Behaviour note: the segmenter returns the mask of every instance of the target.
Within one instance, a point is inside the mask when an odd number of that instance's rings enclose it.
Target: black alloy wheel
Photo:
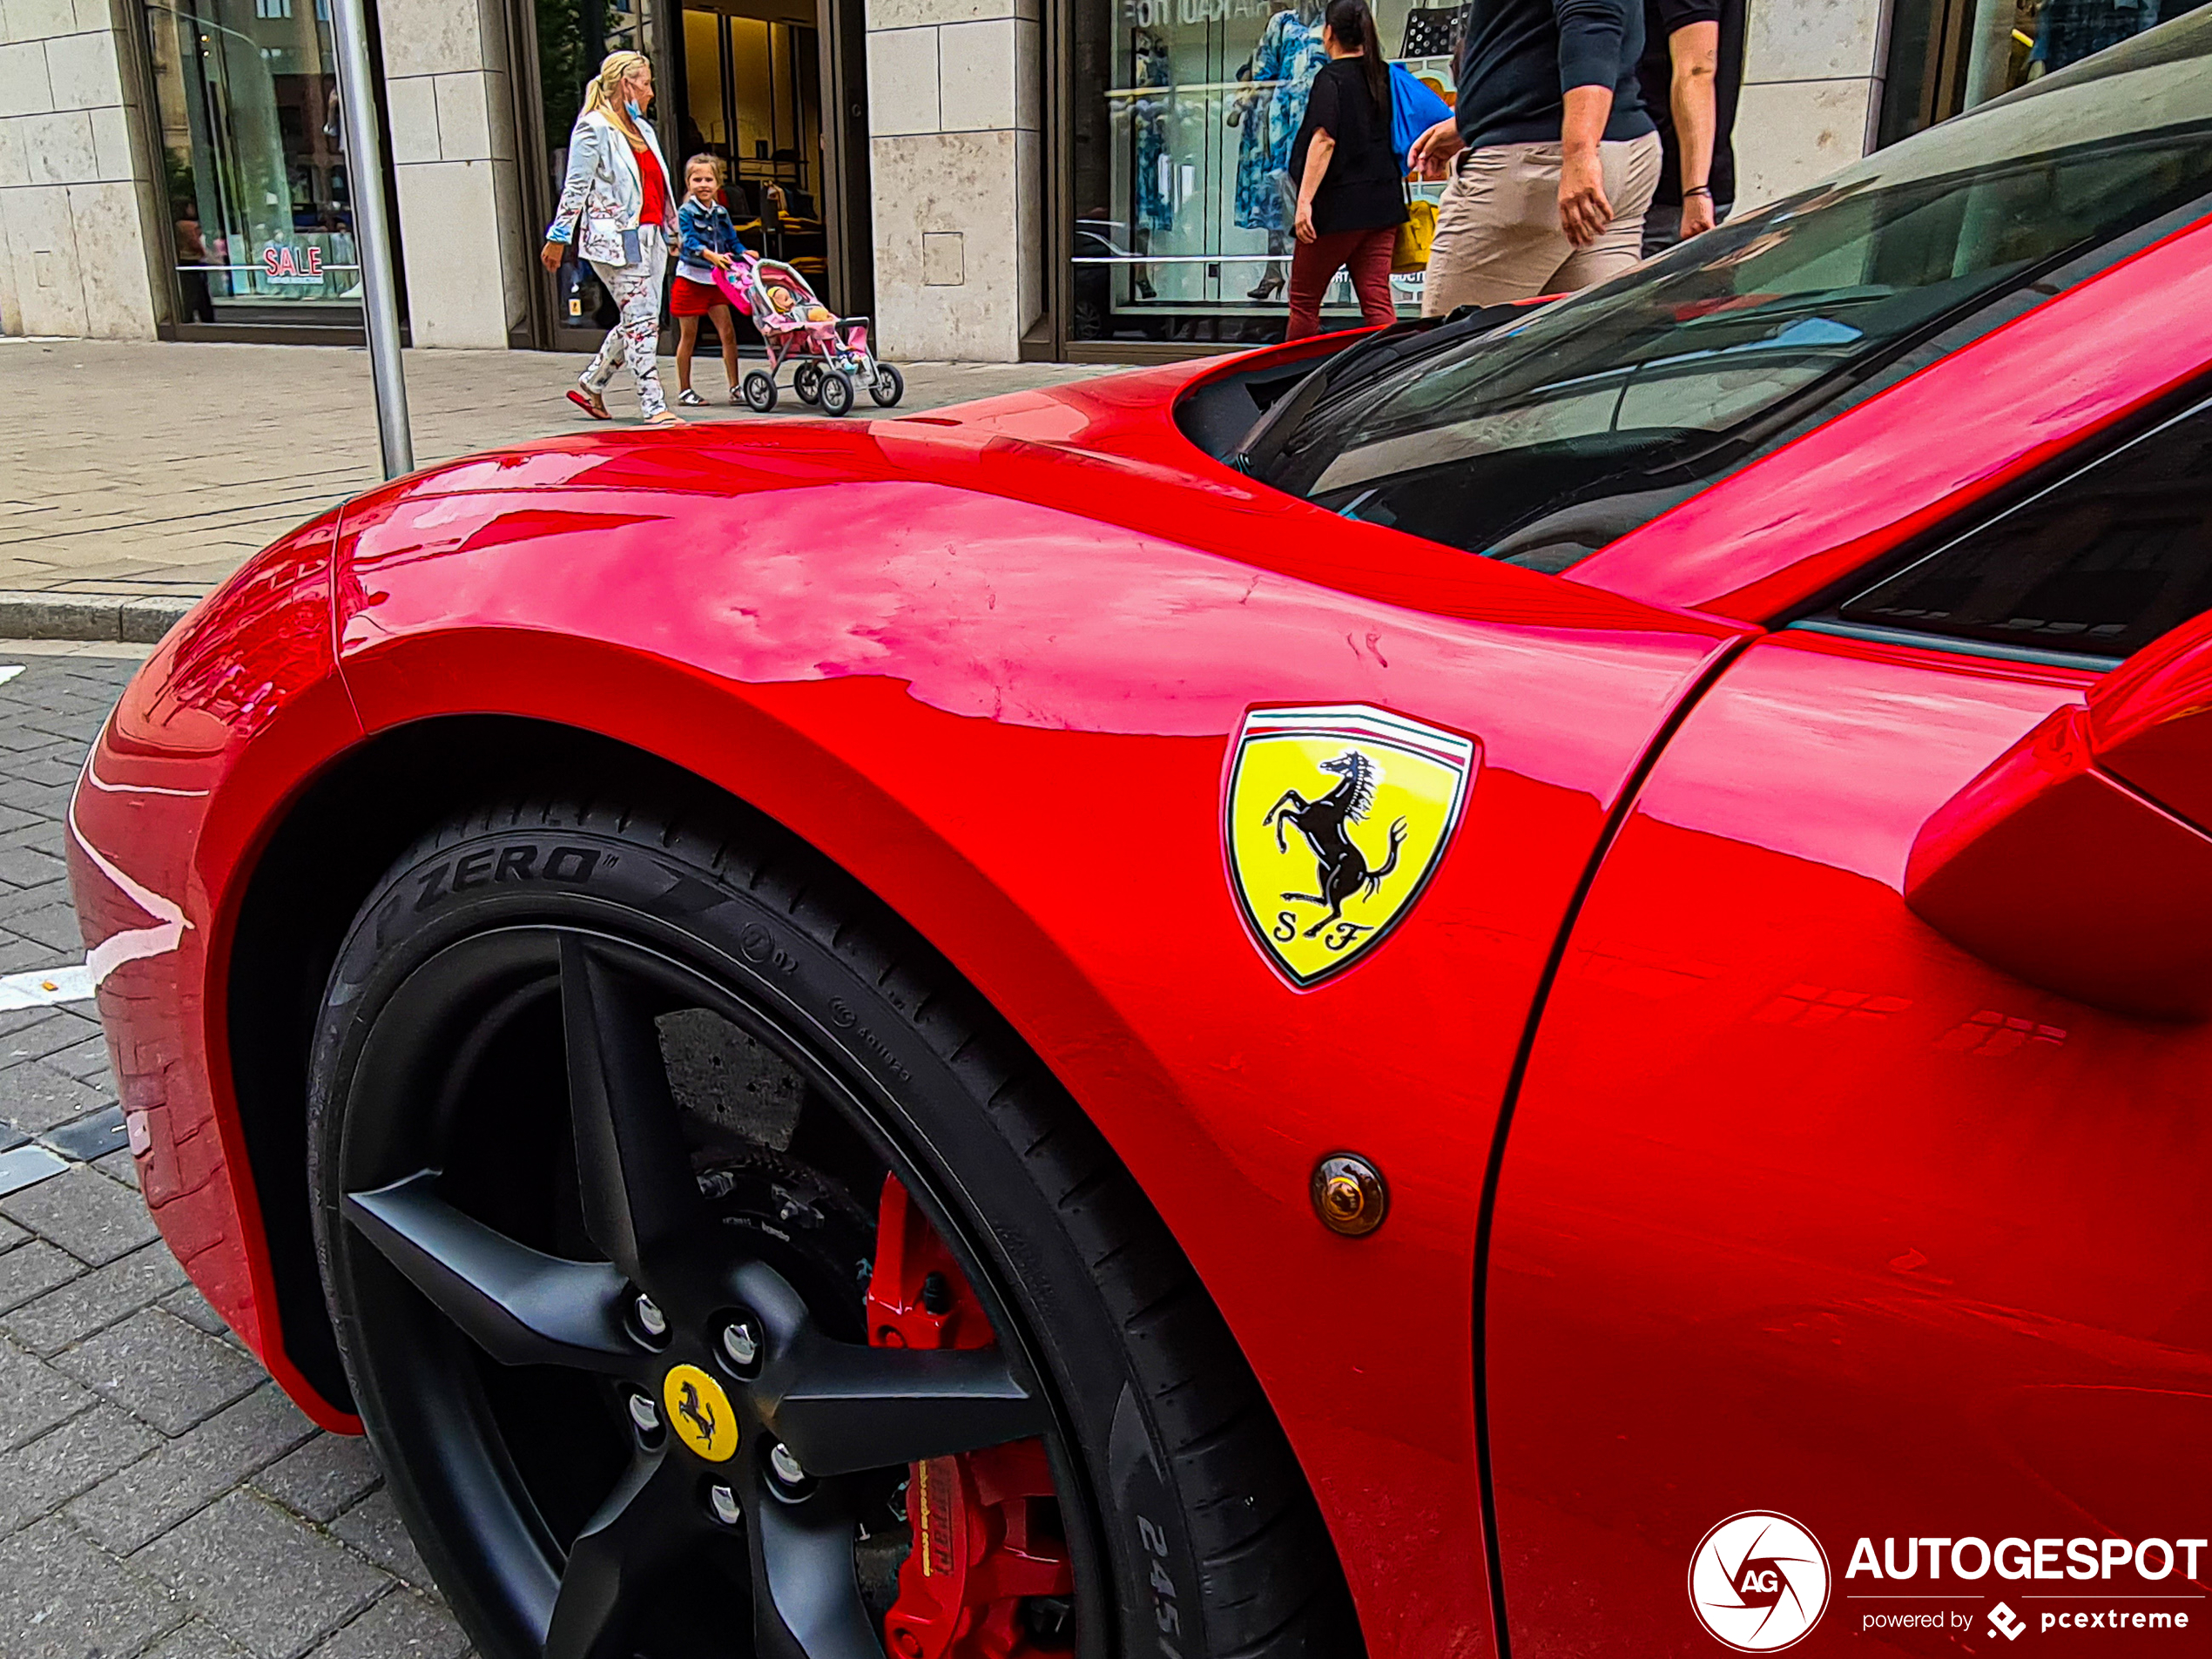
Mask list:
[[[779,389],[772,374],[765,370],[755,369],[746,373],[742,380],[740,390],[746,406],[757,413],[765,414],[773,411],[778,401]]]
[[[792,389],[800,401],[811,405],[818,401],[823,373],[820,364],[810,361],[803,361],[793,369]]]
[[[779,832],[716,799],[689,817],[628,806],[565,807],[537,796],[455,819],[404,856],[363,907],[332,971],[313,1063],[310,1143],[318,1249],[350,1382],[404,1520],[480,1649],[495,1659],[880,1659],[921,1652],[961,1614],[914,1597],[929,1520],[986,1549],[1019,1542],[1008,1592],[974,1604],[1016,1656],[1153,1652],[1135,1633],[1174,1622],[1181,1655],[1349,1656],[1359,1642],[1313,1507],[1239,1357],[1129,1179],[967,988],[852,884]],[[913,1311],[974,1305],[971,1335],[900,1347],[882,1315],[894,1195],[941,1254]],[[1040,1474],[987,1521],[961,1520],[937,1490],[1020,1453]]]
[[[894,407],[901,400],[905,388],[903,375],[895,366],[887,363],[879,363],[868,389],[874,401],[880,407]]]
[[[842,416],[850,411],[855,401],[856,390],[853,379],[843,369],[827,368],[822,372],[817,392],[817,400],[823,412],[833,416]]]

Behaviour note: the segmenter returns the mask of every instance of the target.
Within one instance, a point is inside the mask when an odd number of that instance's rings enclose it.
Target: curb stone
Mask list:
[[[198,603],[198,598],[168,595],[126,597],[0,590],[0,639],[104,641],[150,644],[157,642]]]

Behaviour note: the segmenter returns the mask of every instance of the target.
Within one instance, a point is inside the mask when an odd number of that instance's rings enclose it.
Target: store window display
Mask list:
[[[1879,141],[1887,145],[2180,17],[2204,0],[1967,0],[1946,5],[1939,0],[1898,0],[1892,23]]]
[[[327,9],[321,0],[183,0],[145,7],[152,75],[175,260],[176,316],[182,325],[358,327],[361,269],[353,230],[352,189]]]
[[[1073,105],[1075,244],[1073,341],[1257,343],[1282,338],[1297,188],[1289,175],[1291,145],[1304,120],[1314,79],[1328,59],[1321,37],[1325,0],[1076,0]],[[1429,47],[1408,66],[1449,97],[1449,58],[1436,11],[1387,0],[1374,10],[1386,50]],[[1347,283],[1339,280],[1323,307],[1322,327],[1357,327],[1360,314]],[[1393,280],[1399,313],[1419,312],[1419,275]]]

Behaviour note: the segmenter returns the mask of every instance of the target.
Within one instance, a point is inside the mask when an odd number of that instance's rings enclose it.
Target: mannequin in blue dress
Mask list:
[[[1175,207],[1161,166],[1168,149],[1166,127],[1173,92],[1164,97],[1143,97],[1133,101],[1135,195],[1131,248],[1139,254],[1150,253],[1152,233],[1173,230]],[[1156,29],[1147,26],[1134,30],[1134,87],[1172,89],[1174,75],[1166,42]],[[1131,277],[1137,294],[1148,300],[1157,297],[1147,265],[1135,266]]]
[[[1281,293],[1286,282],[1281,257],[1288,253],[1291,240],[1291,193],[1286,187],[1289,157],[1314,79],[1328,56],[1321,42],[1321,0],[1296,0],[1270,17],[1247,70],[1238,75],[1253,82],[1253,91],[1239,96],[1225,120],[1241,127],[1234,216],[1239,227],[1265,231],[1271,260],[1250,298],[1264,300]]]

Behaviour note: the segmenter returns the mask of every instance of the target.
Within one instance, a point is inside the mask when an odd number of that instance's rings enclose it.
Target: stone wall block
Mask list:
[[[1017,283],[1019,332],[1024,334],[1043,314],[1045,308],[1046,241],[1043,178],[1042,136],[1035,131],[1024,129],[1015,134],[1016,195],[1016,243],[1019,253]]]
[[[25,333],[21,307],[17,294],[14,264],[10,253],[7,226],[9,192],[0,189],[0,333],[20,334]]]
[[[439,75],[434,78],[439,153],[443,160],[489,160],[493,157],[490,121],[487,96],[489,78],[480,73]]]
[[[0,118],[49,112],[54,108],[48,73],[45,47],[43,40],[0,44]]]
[[[501,252],[492,163],[488,160],[448,160],[396,167],[412,335],[417,347],[502,348],[508,344],[507,276]]]
[[[1861,158],[1878,83],[1860,79],[1747,84],[1741,91],[1736,131],[1738,210],[1767,203],[1819,181]]]
[[[68,35],[95,26],[79,21],[74,0],[6,0],[0,6],[0,37],[13,42],[27,42]],[[109,27],[105,17],[97,27]]]
[[[91,180],[98,175],[91,113],[82,109],[27,118],[21,123],[30,178],[32,184],[64,185]]]
[[[5,201],[8,247],[20,314],[17,331],[24,334],[83,336],[88,333],[86,310],[66,186],[34,185],[7,192]]]
[[[944,132],[995,131],[1016,127],[1019,101],[1016,60],[1017,30],[1022,26],[1014,18],[947,24],[937,29],[941,91],[939,126]]]
[[[1750,84],[1866,78],[1882,72],[1875,57],[1881,37],[1886,0],[1786,0],[1785,3],[1752,3],[1746,17],[1744,79]]]
[[[1036,17],[1036,0],[867,0],[866,27],[873,32],[1023,16]]]
[[[25,121],[21,118],[0,119],[0,190],[28,185],[31,182],[24,140]]]
[[[74,185],[68,191],[90,334],[101,338],[152,339],[155,332],[136,186],[126,179],[119,181]]]
[[[388,80],[386,87],[389,126],[388,137],[395,166],[441,160],[442,157],[435,76],[415,76]]]
[[[129,112],[120,105],[90,110],[96,166],[91,178],[101,182],[129,182],[134,176],[134,162],[129,125]]]
[[[1016,132],[1002,131],[875,138],[872,143],[877,275],[877,313],[887,350],[896,358],[1009,361],[1019,358],[1022,300]],[[943,277],[946,244],[934,239],[959,235],[961,283],[927,281],[925,238],[932,239],[934,273]]]
[[[939,31],[935,27],[914,27],[873,32],[867,36],[867,71],[871,132],[873,137],[937,132],[941,128]]]
[[[454,0],[379,0],[381,34],[386,75],[395,77],[478,71],[486,68],[484,39],[496,21],[483,18],[483,11],[496,12],[496,7]]]
[[[124,102],[114,37],[108,32],[69,35],[45,42],[51,92],[55,110],[84,110],[105,106],[118,106]]]

